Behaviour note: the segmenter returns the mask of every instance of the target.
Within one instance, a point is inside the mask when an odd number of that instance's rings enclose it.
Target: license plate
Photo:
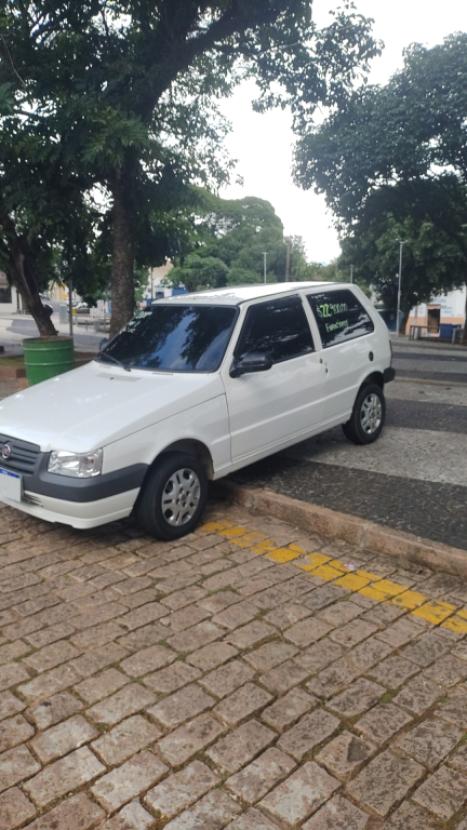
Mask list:
[[[3,496],[8,499],[13,501],[20,502],[22,498],[22,479],[21,475],[6,469],[0,467],[0,501]]]

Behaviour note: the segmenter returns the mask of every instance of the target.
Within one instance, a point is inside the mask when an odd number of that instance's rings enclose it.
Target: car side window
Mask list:
[[[323,346],[325,348],[374,332],[374,325],[368,313],[352,291],[343,289],[341,290],[327,291],[315,294],[308,295],[307,298],[317,322]]]
[[[274,363],[294,358],[314,350],[310,327],[300,297],[292,296],[281,299],[252,305],[248,310],[235,352],[235,357],[240,358],[247,353],[256,352],[269,355]]]

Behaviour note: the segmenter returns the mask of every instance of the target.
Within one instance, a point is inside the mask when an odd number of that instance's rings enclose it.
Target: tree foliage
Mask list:
[[[258,110],[275,105],[290,106],[298,129],[318,104],[333,108],[341,106],[358,76],[379,48],[372,38],[370,23],[347,5],[324,30],[318,30],[312,19],[310,0],[149,0],[80,0],[0,0],[0,128],[18,131],[46,124],[64,168],[73,177],[84,173],[93,180],[88,195],[98,186],[107,210],[106,222],[112,261],[113,331],[127,321],[133,309],[133,264],[149,253],[148,235],[155,240],[152,260],[167,254],[167,239],[153,226],[161,203],[176,196],[189,183],[219,186],[229,174],[229,163],[221,148],[226,126],[219,113],[218,102],[245,78],[254,78],[258,86]],[[173,199],[169,209],[177,210]]]
[[[402,305],[406,309],[438,292],[461,284],[466,281],[467,262],[467,34],[459,33],[449,37],[441,44],[431,49],[415,44],[406,50],[404,68],[383,87],[373,86],[359,89],[339,112],[333,113],[322,126],[308,132],[299,144],[296,156],[296,178],[304,187],[312,186],[324,193],[337,218],[338,225],[347,238],[344,242],[344,262],[353,261],[366,279],[373,282],[387,302],[394,302],[399,239],[405,239]]]

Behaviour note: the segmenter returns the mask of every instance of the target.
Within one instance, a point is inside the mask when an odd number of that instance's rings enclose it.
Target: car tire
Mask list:
[[[375,383],[369,383],[361,388],[356,398],[351,417],[343,426],[343,430],[346,437],[355,444],[361,445],[373,443],[380,435],[385,422],[386,406],[383,388]]]
[[[206,504],[208,484],[206,472],[202,464],[196,457],[185,453],[174,452],[163,456],[156,463],[146,479],[135,510],[136,522],[152,536],[162,540],[175,540],[193,531],[202,516]]]

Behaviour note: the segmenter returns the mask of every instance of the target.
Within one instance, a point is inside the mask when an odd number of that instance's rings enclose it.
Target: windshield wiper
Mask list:
[[[131,369],[116,358],[108,353],[104,352],[100,352],[97,356],[98,359],[103,359],[105,358],[109,360],[125,370],[126,371],[131,373]]]

